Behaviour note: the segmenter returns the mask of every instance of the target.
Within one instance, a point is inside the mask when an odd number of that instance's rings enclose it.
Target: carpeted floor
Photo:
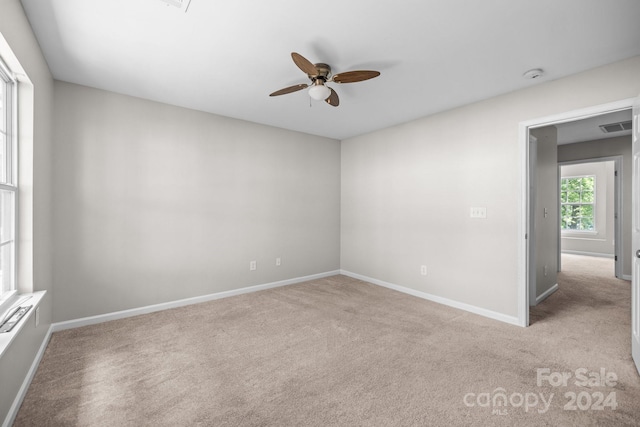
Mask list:
[[[15,426],[371,426],[548,425],[559,426],[612,425],[637,425],[640,421],[640,379],[630,358],[630,283],[613,278],[611,260],[565,256],[559,290],[531,312],[532,325],[527,329],[509,325],[342,276],[294,285],[62,332],[54,334],[17,417]]]

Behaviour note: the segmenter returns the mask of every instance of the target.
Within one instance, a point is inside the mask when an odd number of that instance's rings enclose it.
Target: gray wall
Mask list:
[[[56,246],[54,277],[55,288],[54,321],[63,321],[320,273],[339,270],[340,152],[339,141],[259,125],[62,82],[55,82],[55,200],[54,217]],[[257,260],[258,270],[249,272],[250,260]],[[275,267],[275,257],[282,257],[282,266]]]
[[[521,151],[518,142],[519,122],[638,96],[640,92],[640,56],[631,59],[535,86],[404,124],[342,141],[342,214],[341,268],[348,271],[513,317],[517,317],[519,273],[518,243],[520,238]],[[487,220],[469,219],[469,207],[482,206],[487,207]],[[421,264],[428,265],[428,276],[420,276]]]
[[[557,153],[557,130],[554,125],[531,130],[531,134],[537,138],[536,193],[535,211],[533,221],[535,225],[534,229],[535,239],[536,299],[557,284],[559,227]],[[530,298],[530,305],[535,305],[536,301]]]
[[[604,162],[594,162],[565,165],[561,166],[561,177],[573,177],[591,175],[595,176],[596,181],[595,192],[595,231],[580,232],[568,231],[563,231],[561,237],[561,248],[563,252],[571,252],[613,257],[615,253],[615,220],[614,216],[615,210],[615,183],[614,178],[615,162],[611,161]]]
[[[44,290],[48,291],[40,306],[40,325],[37,329],[34,322],[29,321],[0,360],[0,423],[4,420],[33,361],[51,323],[52,311],[52,237],[51,227],[52,195],[51,163],[52,145],[51,135],[53,87],[52,77],[20,4],[18,0],[3,0],[0,9],[0,32],[31,81],[32,85],[21,85],[21,96],[28,95],[21,107],[22,118],[19,127],[21,145],[19,150],[20,158],[20,253],[22,257],[18,270],[20,292]],[[26,115],[25,109],[30,110]]]
[[[585,160],[603,157],[615,156],[619,155],[623,157],[622,165],[623,163],[622,179],[623,189],[622,193],[623,201],[622,222],[623,226],[622,237],[622,245],[625,255],[622,260],[622,271],[624,276],[631,276],[633,255],[631,245],[632,193],[632,167],[631,144],[631,136],[618,137],[580,143],[562,145],[558,146],[558,162],[581,160]]]

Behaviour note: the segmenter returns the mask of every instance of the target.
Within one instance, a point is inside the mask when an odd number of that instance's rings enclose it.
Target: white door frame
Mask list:
[[[609,162],[613,162],[615,170],[617,174],[614,179],[614,250],[616,258],[615,263],[615,277],[626,280],[623,274],[623,258],[628,255],[624,250],[623,237],[624,201],[623,203],[624,186],[623,175],[624,177],[623,162],[623,158],[620,154],[615,156],[611,156],[558,162],[559,173],[558,178],[560,181],[560,167],[562,166],[588,163]],[[561,233],[560,231],[558,242],[558,251],[560,256],[561,250]],[[559,223],[558,228],[561,228]]]
[[[520,154],[520,163],[521,195],[519,203],[518,252],[518,324],[526,328],[529,324],[529,283],[528,259],[529,255],[527,233],[529,229],[528,219],[529,215],[529,141],[528,137],[530,129],[556,124],[578,120],[613,112],[632,108],[635,98],[627,98],[627,99],[557,114],[525,121],[519,123],[518,138],[518,143]]]
[[[528,133],[529,142],[528,147],[528,165],[529,169],[528,178],[529,186],[528,184],[529,193],[528,206],[527,211],[528,215],[527,222],[528,225],[527,230],[528,242],[527,250],[529,255],[527,259],[528,279],[528,291],[529,297],[528,302],[535,301],[537,296],[537,262],[535,249],[536,247],[536,236],[532,226],[535,222],[536,218],[535,214],[536,210],[537,196],[537,157],[538,141],[536,137]]]
[[[632,289],[631,314],[631,341],[632,359],[639,374],[640,374],[640,197],[638,193],[640,193],[640,96],[638,96],[633,104],[632,147],[632,227],[631,235],[632,241],[632,276],[631,285]]]

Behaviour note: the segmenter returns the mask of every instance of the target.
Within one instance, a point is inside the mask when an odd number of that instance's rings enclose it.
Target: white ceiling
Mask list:
[[[21,0],[53,74],[56,79],[278,127],[339,139],[354,136],[627,58],[640,54],[640,0],[480,0],[328,0],[318,3],[289,0],[191,0],[187,12],[157,0]],[[334,108],[322,102],[310,102],[305,90],[278,97],[268,97],[272,91],[309,80],[291,61],[290,52],[297,51],[312,62],[328,62],[335,72],[363,69],[379,70],[382,76],[369,81],[333,86],[340,96],[341,105]],[[547,74],[536,80],[523,80],[523,72],[540,66]]]

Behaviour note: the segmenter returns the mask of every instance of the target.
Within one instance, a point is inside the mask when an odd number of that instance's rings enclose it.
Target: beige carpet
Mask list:
[[[16,420],[15,426],[328,426],[591,425],[638,425],[640,418],[640,379],[630,359],[630,283],[609,277],[613,269],[611,260],[566,256],[559,290],[532,312],[533,325],[528,329],[512,326],[342,276],[335,277],[62,332],[54,334]],[[618,380],[584,386],[574,384],[583,367],[594,382],[601,368]],[[571,373],[566,385],[549,385],[564,373]],[[548,368],[548,376],[537,386],[537,368]],[[502,392],[507,398],[506,405],[500,398]]]

